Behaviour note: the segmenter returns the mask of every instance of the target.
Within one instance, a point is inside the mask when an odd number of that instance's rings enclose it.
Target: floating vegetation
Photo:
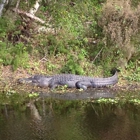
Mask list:
[[[29,97],[32,98],[38,97],[39,95],[39,93],[29,93]]]

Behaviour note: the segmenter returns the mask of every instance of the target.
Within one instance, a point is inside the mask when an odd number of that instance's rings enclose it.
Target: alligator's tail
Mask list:
[[[116,72],[120,72],[120,70],[115,67],[111,69],[110,73],[113,75],[115,75]]]
[[[118,73],[120,70],[116,68],[113,68],[111,71],[111,73],[113,76],[105,78],[95,78],[92,82],[92,87],[103,87],[109,85],[113,85],[117,83],[118,81]]]
[[[99,87],[103,87],[109,85],[113,85],[117,83],[118,81],[118,72],[119,70],[115,68],[114,67],[111,71],[111,72],[113,75],[113,76],[105,78],[92,78],[91,80],[85,81],[87,80],[82,81],[78,81],[76,84],[77,89],[78,88],[81,88],[85,90],[88,88],[86,87],[93,87],[94,88]]]

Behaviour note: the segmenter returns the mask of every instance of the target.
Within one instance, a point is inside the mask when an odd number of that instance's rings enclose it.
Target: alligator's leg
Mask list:
[[[85,90],[89,87],[92,87],[92,85],[90,81],[78,81],[78,83],[77,81],[75,85],[76,87],[76,88]]]
[[[55,85],[49,85],[50,89],[52,90],[56,88],[57,86],[58,88],[58,84],[53,84]]]

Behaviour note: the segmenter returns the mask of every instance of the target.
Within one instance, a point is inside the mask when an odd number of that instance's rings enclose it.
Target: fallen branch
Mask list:
[[[16,9],[18,9],[20,1],[21,0],[18,0],[16,5]]]
[[[34,15],[33,15],[30,13],[25,12],[21,10],[14,8],[13,11],[18,13],[19,14],[26,16],[39,22],[42,24],[46,23],[45,22],[45,21],[39,18]]]
[[[29,13],[33,15],[36,13],[40,6],[40,4],[38,4],[42,1],[40,0],[36,0],[35,4],[34,5],[30,10]]]
[[[101,49],[95,57],[93,61],[94,62],[100,54],[103,49],[103,46]]]

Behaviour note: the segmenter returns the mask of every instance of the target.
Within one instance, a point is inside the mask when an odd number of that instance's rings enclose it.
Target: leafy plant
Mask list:
[[[128,66],[127,67],[127,68],[131,73],[125,77],[129,80],[132,81],[140,82],[140,61],[138,60],[134,62],[130,61]]]
[[[19,67],[23,67],[26,68],[27,66],[28,58],[29,58],[28,56],[28,52],[26,51],[26,47],[23,47],[25,46],[21,43],[17,44],[14,46],[12,44],[8,43],[0,42],[1,49],[0,50],[0,63],[4,65],[12,65],[14,70],[15,70]]]
[[[113,52],[112,57],[115,53],[116,56],[116,52],[121,52],[117,55],[121,57],[119,57],[115,58],[118,62],[118,65],[120,65],[124,67],[135,53],[135,48],[133,44],[132,46],[131,37],[134,36],[138,31],[139,21],[139,17],[140,9],[138,8],[133,8],[130,0],[121,0],[123,1],[115,0],[110,0],[112,1],[108,1],[103,5],[101,17],[98,23],[103,30],[105,36],[104,39],[105,46],[108,47],[108,54],[109,50]],[[114,56],[113,58],[112,61],[114,58]]]
[[[39,94],[37,93],[30,93],[28,96],[31,98],[35,98],[39,96]]]
[[[72,54],[74,55],[70,54],[68,55],[66,64],[62,67],[61,72],[63,73],[67,73],[80,74],[84,74],[85,73],[83,67],[81,65],[81,61],[84,60],[86,54],[84,50],[78,55],[76,55]]]

